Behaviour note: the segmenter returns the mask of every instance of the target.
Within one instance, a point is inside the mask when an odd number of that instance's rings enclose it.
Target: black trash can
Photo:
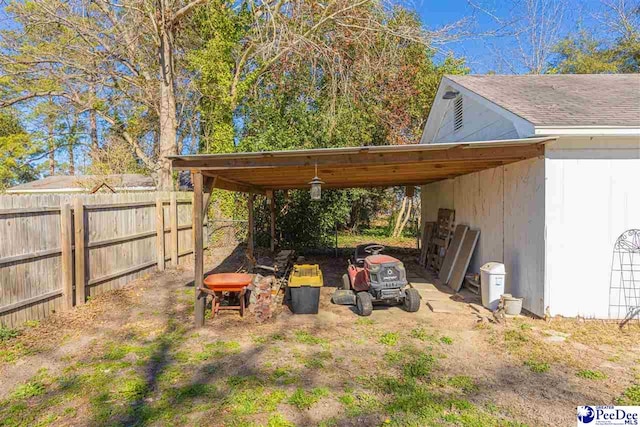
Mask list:
[[[303,265],[294,265],[292,272],[290,276],[287,291],[287,300],[291,309],[294,314],[317,314],[319,309],[320,290],[323,285],[323,280],[322,273],[318,265],[312,265],[307,264]]]

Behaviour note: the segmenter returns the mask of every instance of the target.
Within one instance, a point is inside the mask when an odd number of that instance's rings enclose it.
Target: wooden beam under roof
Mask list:
[[[208,155],[172,156],[173,169],[188,169],[201,172],[206,177],[216,177],[215,188],[257,194],[266,194],[266,190],[308,188],[308,183],[315,174],[316,164],[320,178],[324,181],[323,188],[382,187],[401,185],[420,185],[544,155],[544,143],[555,140],[554,136],[514,140],[444,144],[425,144],[406,146],[353,147],[344,148]]]
[[[209,171],[201,171],[204,176],[210,177],[215,179],[213,188],[221,189],[230,191],[250,193],[259,194],[265,194],[265,190],[252,184],[232,179],[218,175]]]
[[[493,160],[535,157],[544,152],[544,147],[532,144],[519,147],[499,147],[473,148],[457,147],[445,150],[385,153],[339,154],[318,156],[310,155],[279,157],[245,158],[213,159],[175,159],[172,163],[175,170],[185,169],[214,170],[218,168],[230,169],[235,168],[247,168],[301,166],[354,165],[386,165],[468,160]]]

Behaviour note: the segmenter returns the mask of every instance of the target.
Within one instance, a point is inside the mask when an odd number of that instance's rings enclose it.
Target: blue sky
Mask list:
[[[495,21],[486,14],[471,6],[469,0],[414,0],[410,6],[416,9],[426,27],[431,29],[438,28],[467,17],[471,24],[469,30],[476,33],[488,32],[497,28]],[[492,49],[507,51],[514,38],[508,37],[469,37],[461,41],[447,44],[440,48],[444,51],[453,51],[456,56],[462,56],[466,57],[473,73],[485,73],[489,71],[506,72],[496,65],[496,57]],[[566,8],[560,27],[560,33],[564,35],[574,32],[581,26],[599,32],[601,25],[593,15],[603,12],[604,7],[599,0],[556,0],[565,4]],[[474,0],[474,4],[479,4],[502,18],[508,17],[518,0]],[[546,0],[537,0],[543,2]]]

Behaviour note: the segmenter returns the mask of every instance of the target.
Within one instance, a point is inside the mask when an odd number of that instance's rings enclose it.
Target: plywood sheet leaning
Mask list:
[[[424,267],[426,266],[427,258],[427,252],[432,239],[433,233],[433,229],[434,231],[436,222],[426,222],[423,229],[422,246],[419,260],[419,264]]]
[[[428,251],[427,259],[428,259],[427,267],[436,272],[439,271],[453,232],[455,217],[455,210],[441,208],[438,212],[438,218],[432,242]]]
[[[448,248],[439,273],[439,278],[442,283],[448,284],[451,277],[454,265],[459,255],[463,241],[469,226],[458,224],[455,229],[452,240]]]
[[[448,284],[456,293],[461,289],[466,271],[467,271],[470,261],[474,251],[480,234],[480,230],[468,230],[464,237],[461,248],[455,263],[454,264],[450,280]]]

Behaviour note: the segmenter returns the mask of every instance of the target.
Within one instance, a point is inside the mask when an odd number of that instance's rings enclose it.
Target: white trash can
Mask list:
[[[481,296],[483,306],[493,311],[497,310],[501,295],[504,293],[505,283],[505,278],[506,274],[504,264],[496,262],[490,262],[485,264],[480,268],[481,274]]]

